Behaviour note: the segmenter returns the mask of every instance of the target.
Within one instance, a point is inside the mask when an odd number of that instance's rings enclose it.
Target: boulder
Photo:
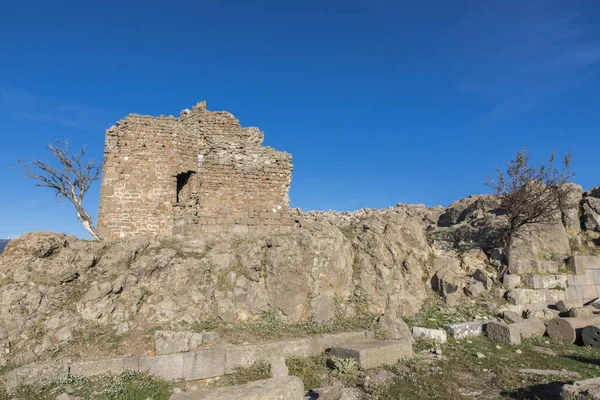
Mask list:
[[[537,318],[531,318],[527,319],[523,319],[511,324],[519,329],[521,339],[524,340],[532,338],[536,338],[543,337],[546,332],[546,326],[542,320]]]
[[[477,281],[482,283],[484,288],[488,291],[492,289],[493,285],[493,283],[492,279],[488,276],[486,272],[480,269],[477,269],[473,275],[473,279]]]
[[[398,317],[394,309],[389,309],[386,313],[378,318],[378,323],[381,328],[390,336],[390,339],[399,340],[405,340],[410,342],[414,342],[414,339],[411,333],[410,329],[403,319]]]
[[[564,385],[561,394],[561,400],[600,400],[600,378],[592,378],[585,380],[581,381],[577,381],[570,385]]]
[[[506,289],[510,291],[520,286],[521,282],[521,278],[519,275],[515,274],[508,274],[503,277],[503,283]]]
[[[478,281],[479,282],[474,282],[467,285],[467,286],[464,290],[467,295],[471,297],[478,297],[488,292],[485,288],[483,283]]]

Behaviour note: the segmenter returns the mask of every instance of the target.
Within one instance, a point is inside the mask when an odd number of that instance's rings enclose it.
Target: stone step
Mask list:
[[[352,358],[356,359],[360,369],[366,369],[375,368],[384,365],[389,365],[396,364],[400,359],[411,357],[413,354],[412,344],[407,341],[389,340],[385,341],[372,340],[368,341],[363,341],[349,342],[339,346],[331,348],[331,354],[339,358]]]
[[[178,393],[170,397],[170,400],[264,400],[279,400],[283,399],[290,400],[304,400],[304,385],[300,378],[293,376],[283,377],[251,382],[247,384],[237,386],[223,387],[213,390],[202,390]]]

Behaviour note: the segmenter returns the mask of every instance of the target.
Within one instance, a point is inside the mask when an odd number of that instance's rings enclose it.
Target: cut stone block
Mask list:
[[[279,357],[271,361],[270,369],[270,373],[272,378],[277,378],[284,377],[289,375],[289,370],[283,357]]]
[[[594,315],[593,311],[596,309],[593,307],[574,307],[569,310],[568,315],[570,317],[589,317]]]
[[[582,301],[574,300],[562,300],[558,302],[557,302],[555,306],[561,313],[565,313],[569,312],[571,308],[576,307],[580,307],[584,306]]]
[[[600,270],[588,270],[587,273],[591,273],[592,281],[590,284],[596,285],[600,285]]]
[[[558,272],[559,268],[559,263],[555,261],[536,261],[537,269],[540,273],[555,274]]]
[[[358,364],[361,369],[369,369],[378,367],[384,365],[389,365],[396,364],[400,359],[411,357],[413,354],[412,344],[406,341],[396,341],[392,340],[386,341],[381,341],[374,340],[370,341],[350,342],[331,349],[331,354],[340,358],[355,358]]]
[[[90,376],[106,374],[111,374],[116,375],[127,370],[138,371],[139,369],[139,358],[135,357],[130,357],[126,358],[119,358],[99,360],[84,361],[71,364],[70,367],[69,373],[73,375],[84,376]]]
[[[201,346],[203,339],[203,333],[187,332],[163,331],[157,331],[154,336],[155,344],[155,350],[157,355],[171,354],[190,351],[191,350],[196,349]]]
[[[465,322],[450,324],[446,324],[442,326],[450,336],[454,338],[462,338],[478,336],[482,335],[484,328],[488,321],[469,321]]]
[[[283,377],[251,382],[244,385],[224,387],[212,390],[202,390],[177,393],[171,396],[170,400],[272,400],[304,400],[304,385],[300,378],[293,376]]]
[[[183,377],[184,381],[206,379],[221,376],[225,374],[225,349],[221,347],[218,348],[197,350],[182,354],[183,362]]]
[[[503,279],[503,283],[506,289],[509,290],[515,289],[521,285],[521,278],[519,275],[513,274],[507,274],[509,275],[505,275]]]
[[[535,260],[527,259],[516,258],[509,260],[509,267],[508,271],[512,274],[516,274],[519,275],[533,272],[536,265]]]
[[[519,327],[514,324],[508,325],[504,323],[498,322],[491,322],[487,324],[487,330],[486,328],[487,335],[490,340],[496,341],[513,345],[519,345],[521,342],[520,331]]]
[[[592,300],[597,298],[598,294],[597,290],[595,286],[581,286],[582,296],[583,300],[586,301]]]
[[[582,340],[584,344],[590,346],[594,348],[600,348],[600,324],[593,325],[589,325],[583,328],[582,333]]]
[[[554,303],[558,301],[567,299],[567,293],[565,288],[563,287],[555,287],[557,288],[549,289],[542,289],[545,290],[545,301],[548,302]]]
[[[564,275],[525,275],[524,280],[527,285],[534,289],[541,289],[561,287],[562,288],[566,288],[567,284],[567,277]]]
[[[577,256],[572,256],[567,259],[567,266],[574,274],[579,275],[584,275],[588,269],[600,269],[600,256],[587,256],[575,255]]]
[[[566,290],[566,296],[567,300],[574,301],[583,301],[583,294],[581,288],[581,286],[568,286]]]
[[[541,303],[546,302],[546,291],[543,289],[539,290],[531,289],[514,289],[509,291],[506,296],[509,303],[514,305],[534,303]]]
[[[572,286],[585,286],[594,285],[593,272],[595,272],[595,270],[587,270],[585,274],[586,275],[572,275],[573,277],[573,281]]]
[[[523,319],[519,321],[514,323],[513,326],[517,326],[519,330],[520,334],[520,338],[523,340],[532,338],[536,338],[543,337],[546,332],[546,326],[542,320],[537,318],[530,318],[528,319]]]
[[[183,354],[168,354],[170,355],[148,356],[139,358],[139,371],[148,373],[155,376],[174,381],[182,381],[184,378],[184,359]]]
[[[413,327],[412,329],[413,337],[418,338],[432,340],[436,341],[440,343],[445,343],[447,340],[447,336],[445,331],[436,329],[432,329],[420,327]]]

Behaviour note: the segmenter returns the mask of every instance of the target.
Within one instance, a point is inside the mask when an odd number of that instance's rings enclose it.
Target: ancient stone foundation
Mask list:
[[[292,167],[290,154],[262,146],[264,133],[255,127],[243,128],[235,117],[227,112],[210,112],[202,101],[191,110],[182,111],[179,118],[130,115],[106,132],[104,164],[98,220],[98,230],[105,238],[116,238],[140,234],[167,235],[228,231],[240,233],[267,229],[286,230],[294,226],[294,217],[289,208],[289,193]]]

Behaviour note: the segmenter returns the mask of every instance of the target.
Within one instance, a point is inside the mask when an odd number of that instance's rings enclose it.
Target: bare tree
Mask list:
[[[85,146],[72,155],[69,154],[69,142],[65,140],[64,145],[57,139],[53,144],[49,144],[45,147],[61,166],[58,168],[53,167],[50,163],[35,159],[28,163],[18,160],[23,168],[17,170],[27,178],[32,178],[38,181],[34,187],[46,187],[52,189],[57,197],[67,199],[76,207],[77,217],[89,234],[96,240],[100,240],[101,238],[93,223],[92,219],[85,210],[82,205],[85,194],[91,186],[99,178],[103,165],[95,163],[95,159],[83,160],[86,150]]]
[[[530,157],[526,148],[518,152],[513,160],[508,161],[506,172],[497,167],[497,179],[488,176],[488,181],[485,185],[492,188],[500,201],[500,208],[506,223],[500,230],[500,239],[506,259],[506,263],[500,272],[502,278],[508,269],[508,262],[509,250],[515,238],[522,234],[533,224],[554,223],[560,221],[560,214],[561,206],[565,204],[568,197],[573,189],[571,185],[564,185],[575,175],[570,171],[571,161],[571,153],[569,152],[564,159],[562,169],[558,170],[554,165],[555,159],[554,150],[551,154],[548,164],[537,167],[528,165]]]

